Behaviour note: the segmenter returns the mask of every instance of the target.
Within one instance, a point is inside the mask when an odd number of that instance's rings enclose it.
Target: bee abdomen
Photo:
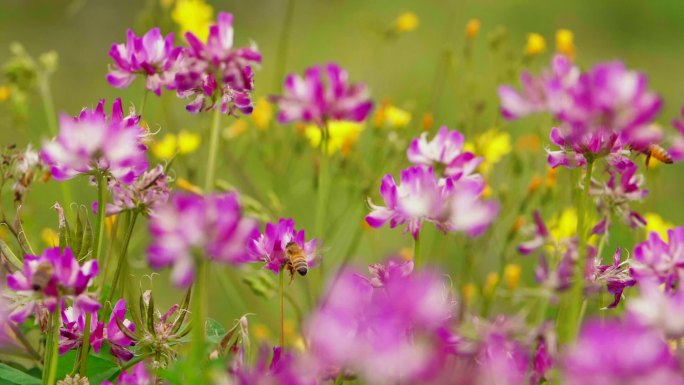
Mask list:
[[[293,263],[294,268],[301,276],[305,276],[307,274],[308,270],[308,266],[307,261],[303,258],[297,258]]]

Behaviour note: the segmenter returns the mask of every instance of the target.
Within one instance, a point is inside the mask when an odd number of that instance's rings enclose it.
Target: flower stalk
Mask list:
[[[48,373],[47,379],[44,378],[44,383],[48,385],[54,385],[56,382],[56,377],[59,355],[59,336],[60,332],[61,296],[57,297],[55,312],[51,315],[52,327],[48,341],[49,346],[46,350],[46,355],[44,371]]]
[[[280,269],[279,280],[279,287],[280,309],[280,346],[283,350],[285,345],[284,340],[284,283],[284,277],[285,271],[284,267]]]
[[[217,154],[218,150],[219,134],[219,129],[221,113],[220,108],[215,108],[212,123],[210,130],[210,138],[208,156],[206,177],[204,187],[205,192],[208,192],[212,190],[215,179]]]

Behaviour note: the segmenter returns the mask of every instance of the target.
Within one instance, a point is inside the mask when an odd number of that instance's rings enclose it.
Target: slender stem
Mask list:
[[[205,358],[205,323],[207,318],[206,301],[206,264],[203,257],[196,258],[197,268],[197,273],[195,279],[191,302],[192,326],[191,360],[195,368],[202,368]],[[204,372],[199,369],[195,375],[200,376],[194,379],[198,381],[191,383],[203,383]]]
[[[344,376],[341,372],[336,378],[334,384],[335,385],[340,385],[344,383]]]
[[[106,302],[110,302],[112,300],[114,292],[120,279],[122,270],[124,269],[124,266],[128,264],[127,257],[127,252],[130,241],[133,231],[135,227],[136,221],[138,215],[138,211],[134,211],[130,214],[130,219],[123,243],[114,277],[111,284],[111,289],[107,298]],[[106,313],[103,319],[108,319]]]
[[[579,257],[575,267],[573,281],[571,289],[567,296],[565,306],[566,310],[559,312],[558,326],[559,332],[559,338],[562,343],[568,343],[574,340],[577,334],[581,322],[584,287],[584,272],[586,264],[588,251],[587,244],[587,213],[589,198],[589,192],[594,163],[594,159],[588,159],[586,171],[583,184],[583,191],[579,192],[577,207],[578,220],[577,225],[578,251]]]
[[[421,251],[420,232],[419,234],[418,232],[414,238],[414,253],[413,258],[415,266],[417,267],[421,266],[422,261],[421,260]]]
[[[280,309],[280,345],[281,349],[284,349],[284,318],[284,277],[285,269],[281,268],[279,276],[279,287]]]
[[[327,122],[324,122],[321,128],[320,157],[318,172],[317,200],[315,222],[316,237],[324,238],[325,232],[325,224],[329,194],[329,156],[328,152],[329,138],[329,132]]]
[[[144,95],[140,104],[140,108],[138,113],[141,117],[142,116],[149,92],[145,87]]]
[[[90,312],[86,312],[85,325],[83,337],[82,348],[80,352],[79,374],[82,376],[86,375],[87,364],[89,352],[90,337],[91,329],[91,325],[92,317]]]
[[[51,344],[49,352],[49,360],[45,360],[49,363],[48,375],[46,383],[48,385],[54,385],[56,382],[56,377],[59,355],[58,356],[59,346],[59,335],[61,323],[60,321],[61,313],[61,298],[58,294],[55,310],[52,316],[52,327],[51,334],[52,332]]]
[[[292,23],[295,0],[287,0],[287,6],[284,18],[282,31],[281,32],[276,55],[275,70],[275,81],[278,86],[278,90],[282,89],[283,80],[284,76],[288,53],[290,32]]]
[[[206,177],[204,187],[205,192],[211,191],[213,187],[215,179],[216,165],[219,137],[219,130],[221,111],[217,106],[214,111],[212,123],[210,130],[210,139],[207,164]]]

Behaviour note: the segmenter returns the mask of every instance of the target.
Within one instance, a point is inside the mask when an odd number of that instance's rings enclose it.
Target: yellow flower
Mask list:
[[[404,260],[412,260],[413,258],[413,252],[412,248],[407,247],[403,247],[405,248],[400,249],[399,254]]]
[[[201,40],[206,42],[209,32],[209,26],[214,23],[213,16],[213,8],[202,0],[177,0],[171,16],[174,22],[178,24],[181,36],[187,32],[191,32]]]
[[[53,229],[51,228],[44,228],[41,232],[41,238],[44,242],[44,243],[50,247],[54,247],[59,246],[59,236],[57,232]]]
[[[462,294],[464,301],[468,304],[472,302],[472,300],[476,298],[477,294],[477,286],[473,283],[467,283],[462,289]]]
[[[510,133],[498,131],[496,128],[491,128],[475,138],[475,143],[469,142],[464,145],[464,150],[472,152],[484,158],[483,162],[479,166],[481,172],[486,175],[490,172],[494,165],[500,161],[504,156],[511,152],[512,148]]]
[[[375,127],[402,128],[410,123],[412,116],[410,112],[401,109],[388,102],[384,102],[377,110],[373,119]]]
[[[559,29],[556,33],[556,50],[561,53],[573,59],[575,55],[574,37],[573,32],[567,29]]]
[[[10,88],[7,86],[0,86],[0,102],[3,102],[10,98],[11,91],[10,93]]]
[[[423,131],[428,131],[433,127],[434,123],[434,117],[432,113],[428,112],[425,112],[422,118],[421,127]]]
[[[115,226],[118,215],[110,215],[105,218],[105,227],[107,234],[111,235]]]
[[[222,133],[223,137],[227,140],[231,140],[236,138],[242,135],[247,129],[247,124],[244,119],[239,119],[229,126],[224,129]]]
[[[557,241],[564,238],[574,237],[576,235],[577,223],[578,219],[576,209],[569,207],[564,209],[559,218],[557,220],[549,222],[549,231],[553,238]]]
[[[344,121],[332,121],[328,123],[328,128],[330,137],[327,148],[329,156],[339,151],[344,155],[348,155],[358,140],[360,133],[365,127],[364,123],[359,123]],[[311,146],[316,147],[320,146],[321,136],[321,130],[315,125],[309,125],[305,127],[304,134],[310,141]]]
[[[257,341],[261,342],[266,341],[269,337],[269,330],[267,326],[263,324],[256,324],[252,327],[252,331],[254,336]]]
[[[499,276],[497,272],[490,272],[486,277],[485,284],[483,290],[485,294],[485,295],[489,296],[493,294],[494,289],[498,283],[499,279]]]
[[[520,265],[516,264],[507,264],[504,269],[504,279],[507,285],[510,290],[514,290],[518,285],[521,277],[522,269]]]
[[[405,12],[399,15],[395,21],[394,26],[396,32],[400,33],[409,32],[414,30],[418,27],[419,23],[418,17],[415,13],[408,11],[410,12]]]
[[[658,233],[661,238],[667,241],[669,237],[668,236],[667,231],[675,227],[672,223],[665,221],[662,217],[657,214],[653,213],[647,213],[643,216],[646,219],[647,223],[645,227],[645,231],[647,235],[652,232]]]
[[[266,98],[262,97],[258,99],[255,105],[252,113],[251,118],[257,128],[258,129],[263,131],[267,129],[273,117],[273,106]]]
[[[196,194],[201,195],[202,193],[202,189],[195,185],[191,183],[187,180],[182,178],[178,178],[176,181],[176,186],[180,189]]]
[[[199,134],[193,133],[183,130],[177,135],[167,133],[161,140],[153,143],[151,147],[152,152],[157,158],[167,160],[172,158],[177,152],[180,154],[189,154],[194,152],[198,149],[201,142],[201,138]]]
[[[481,23],[479,19],[471,19],[467,22],[466,27],[466,36],[471,39],[475,38],[478,34],[481,26]]]
[[[546,48],[546,43],[544,37],[537,33],[528,34],[527,42],[525,50],[525,54],[529,56],[533,56],[538,54],[544,52]]]

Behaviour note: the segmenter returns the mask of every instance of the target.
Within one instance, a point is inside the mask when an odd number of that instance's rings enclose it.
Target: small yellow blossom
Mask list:
[[[516,234],[522,227],[525,223],[525,219],[521,216],[518,216],[513,224],[512,229]]]
[[[3,102],[10,98],[11,91],[10,93],[10,88],[7,86],[0,86],[0,102]]]
[[[348,155],[356,142],[357,142],[361,132],[365,127],[364,123],[359,123],[344,121],[332,121],[328,123],[329,139],[327,146],[327,154],[331,155],[339,151],[344,155]],[[321,129],[315,125],[308,125],[305,129],[304,134],[310,141],[311,146],[318,147],[321,141]]]
[[[547,168],[546,183],[546,187],[549,188],[553,188],[556,184],[557,168],[553,168],[549,167]]]
[[[663,240],[668,241],[668,236],[667,231],[675,227],[672,223],[665,221],[660,215],[653,213],[647,213],[643,215],[647,222],[645,227],[645,231],[646,235],[652,232],[656,232]]]
[[[425,112],[422,118],[421,125],[423,131],[428,131],[433,127],[434,123],[434,117],[432,113],[428,112]]]
[[[485,283],[483,290],[485,295],[490,296],[493,294],[494,289],[498,283],[499,279],[499,276],[497,272],[491,272],[486,276]]]
[[[41,238],[45,244],[49,247],[55,247],[59,246],[59,236],[57,232],[53,229],[51,228],[44,228],[41,232]]]
[[[401,109],[388,102],[383,102],[381,106],[377,110],[373,118],[373,124],[377,127],[398,128],[402,128],[406,126],[411,122],[412,116],[410,112]]]
[[[408,247],[403,247],[405,248],[400,249],[399,254],[404,260],[412,260],[413,258],[413,251],[412,249]]]
[[[204,0],[177,0],[171,15],[173,20],[179,27],[180,34],[183,35],[187,32],[191,32],[201,40],[206,42],[209,32],[209,26],[214,23],[213,16],[214,11],[211,5],[206,4]]]
[[[419,23],[419,19],[417,15],[413,12],[405,12],[399,15],[395,21],[394,26],[395,31],[399,33],[410,32],[414,30],[418,27]]]
[[[530,134],[528,135],[522,135],[516,140],[516,144],[515,146],[517,150],[535,152],[539,151],[541,142],[539,136],[535,134]]]
[[[575,54],[574,37],[573,32],[567,29],[559,29],[556,33],[556,50],[574,60]]]
[[[241,119],[234,121],[234,123],[227,127],[223,130],[222,135],[226,140],[231,140],[236,138],[242,135],[247,129],[247,125],[246,120]]]
[[[292,347],[296,350],[302,353],[306,351],[306,345],[304,340],[301,335],[297,335],[299,336],[295,337],[293,342],[292,343]]]
[[[200,195],[202,194],[202,189],[195,185],[191,183],[187,180],[182,178],[178,178],[176,181],[176,186],[180,189],[193,193]]]
[[[183,130],[177,135],[171,134],[165,134],[161,140],[153,143],[151,147],[152,152],[157,158],[167,160],[172,158],[176,153],[183,154],[189,154],[194,152],[198,149],[201,142],[201,138],[199,134],[193,133]]]
[[[263,324],[255,324],[252,328],[252,330],[254,337],[257,341],[262,342],[266,341],[269,337],[269,330],[267,326]]]
[[[522,271],[521,265],[516,264],[507,264],[504,269],[504,279],[508,288],[513,291],[518,286],[520,279]]]
[[[503,157],[511,152],[512,148],[510,133],[498,131],[496,128],[491,128],[475,138],[475,143],[467,142],[464,146],[464,150],[472,152],[484,158],[483,162],[479,166],[480,171],[485,175],[489,173],[495,164],[499,162]]]
[[[256,102],[252,113],[251,118],[255,125],[257,129],[263,131],[267,129],[273,117],[273,106],[265,97],[261,97]]]
[[[529,56],[533,56],[541,53],[545,51],[546,47],[546,43],[544,37],[537,33],[529,33],[527,39],[525,50],[525,54]]]
[[[471,39],[475,38],[478,34],[480,30],[481,26],[481,23],[479,19],[471,19],[467,22],[466,27],[466,36]]]
[[[541,186],[544,180],[540,175],[535,175],[532,180],[528,186],[528,193],[532,193],[538,190]]]
[[[477,294],[477,286],[473,283],[467,283],[462,289],[462,294],[464,301],[468,304],[470,303],[476,298]]]
[[[564,238],[568,238],[576,236],[577,225],[578,219],[576,209],[569,207],[564,209],[559,218],[549,223],[549,231],[553,238],[557,241]]]
[[[107,234],[111,235],[117,219],[117,215],[110,215],[105,218],[105,226]]]
[[[487,182],[482,192],[482,194],[483,198],[487,198],[491,197],[493,193],[493,189],[491,187]]]

